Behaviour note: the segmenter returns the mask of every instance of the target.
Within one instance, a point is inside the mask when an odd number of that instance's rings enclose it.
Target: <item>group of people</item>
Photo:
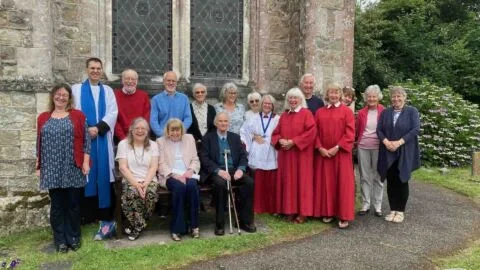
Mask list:
[[[100,81],[103,71],[102,61],[97,58],[88,58],[86,62],[87,80],[70,88],[67,84],[56,85],[50,93],[49,110],[38,117],[37,128],[37,166],[41,189],[48,190],[51,200],[51,212],[50,219],[57,251],[64,252],[80,249],[80,223],[82,217],[101,221],[95,240],[101,240],[110,236],[115,228],[113,218],[112,185],[116,160],[123,179],[122,183],[121,208],[129,224],[125,230],[130,240],[136,240],[145,228],[158,200],[158,188],[167,188],[171,193],[171,238],[178,242],[185,233],[197,239],[200,235],[198,220],[200,204],[199,185],[213,185],[213,201],[216,209],[215,235],[224,235],[226,202],[230,195],[227,189],[229,183],[237,188],[239,228],[247,232],[255,232],[254,213],[284,214],[290,222],[302,223],[309,217],[318,217],[327,223],[337,217],[339,228],[347,228],[354,218],[355,190],[352,150],[357,145],[361,182],[362,204],[359,216],[368,213],[372,203],[375,215],[382,216],[381,204],[384,179],[388,182],[387,190],[391,211],[386,217],[387,221],[402,222],[408,195],[408,182],[411,172],[419,166],[418,140],[419,118],[417,110],[405,104],[406,94],[401,87],[394,88],[390,94],[393,105],[385,110],[379,102],[383,96],[378,86],[369,86],[364,94],[366,105],[354,118],[355,92],[350,88],[343,88],[337,84],[329,84],[322,99],[314,95],[315,79],[312,74],[305,74],[300,81],[300,88],[291,88],[286,95],[283,113],[275,114],[276,101],[272,95],[252,92],[247,97],[250,110],[246,111],[244,105],[238,102],[238,87],[233,83],[224,84],[220,92],[220,102],[212,106],[206,102],[207,86],[195,83],[192,91],[193,99],[191,103],[186,95],[177,91],[177,75],[171,71],[165,73],[163,78],[164,90],[150,100],[147,93],[137,88],[138,75],[132,68],[122,72],[122,88],[114,90]],[[183,215],[187,205],[188,215]]]

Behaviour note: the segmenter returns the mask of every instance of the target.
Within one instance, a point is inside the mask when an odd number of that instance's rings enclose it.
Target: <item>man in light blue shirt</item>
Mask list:
[[[163,77],[164,91],[153,97],[151,101],[151,107],[150,124],[153,131],[157,137],[162,137],[164,134],[164,129],[166,124],[169,119],[174,118],[180,119],[183,123],[185,131],[189,128],[192,122],[192,118],[190,108],[188,97],[184,94],[180,93],[176,91],[177,81],[177,77],[176,73],[172,71],[167,71]]]

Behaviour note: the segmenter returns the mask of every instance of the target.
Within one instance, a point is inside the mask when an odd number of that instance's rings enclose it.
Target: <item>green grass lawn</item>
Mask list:
[[[415,172],[412,178],[424,182],[444,187],[471,198],[480,205],[480,177],[472,177],[470,168],[449,169],[447,173],[443,174],[438,168],[432,168],[428,169],[422,168]],[[465,269],[480,269],[480,239],[472,239],[467,248],[457,252],[451,256],[440,258],[434,258],[434,262],[442,269],[452,268]]]
[[[285,221],[281,218],[268,215],[260,215],[256,217],[262,220],[269,229],[268,233],[242,234],[241,236],[219,237],[204,239],[191,239],[176,243],[161,244],[130,248],[124,248],[106,249],[103,242],[93,241],[91,237],[97,228],[96,224],[82,227],[82,248],[78,251],[65,254],[46,254],[41,250],[53,240],[49,228],[16,234],[4,237],[0,237],[0,260],[4,260],[1,254],[8,254],[9,261],[15,258],[21,259],[20,269],[39,269],[43,264],[67,261],[72,263],[74,269],[161,269],[178,267],[199,260],[209,259],[222,255],[237,253],[260,248],[285,241],[293,240],[319,233],[329,227],[317,220],[310,220],[304,224],[296,225]]]

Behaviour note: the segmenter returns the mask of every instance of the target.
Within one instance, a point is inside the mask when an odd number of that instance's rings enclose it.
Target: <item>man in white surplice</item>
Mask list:
[[[73,85],[72,90],[76,108],[82,111],[87,117],[88,133],[92,140],[92,150],[94,158],[92,159],[92,168],[87,177],[87,184],[85,187],[85,199],[82,205],[82,216],[86,222],[92,221],[96,219],[100,219],[100,227],[94,240],[101,240],[106,237],[110,236],[115,227],[111,202],[111,184],[114,180],[113,169],[114,169],[113,142],[113,134],[118,112],[116,101],[113,90],[108,86],[101,83],[100,80],[103,74],[103,66],[101,60],[97,58],[89,58],[86,62],[86,71],[89,78],[82,83]]]

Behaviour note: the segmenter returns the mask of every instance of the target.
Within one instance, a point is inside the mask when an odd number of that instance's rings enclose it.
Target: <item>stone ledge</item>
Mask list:
[[[19,92],[47,92],[52,87],[53,83],[48,79],[43,77],[39,77],[29,78],[17,77],[19,78],[13,79],[0,80],[0,92],[10,92],[14,91]]]

